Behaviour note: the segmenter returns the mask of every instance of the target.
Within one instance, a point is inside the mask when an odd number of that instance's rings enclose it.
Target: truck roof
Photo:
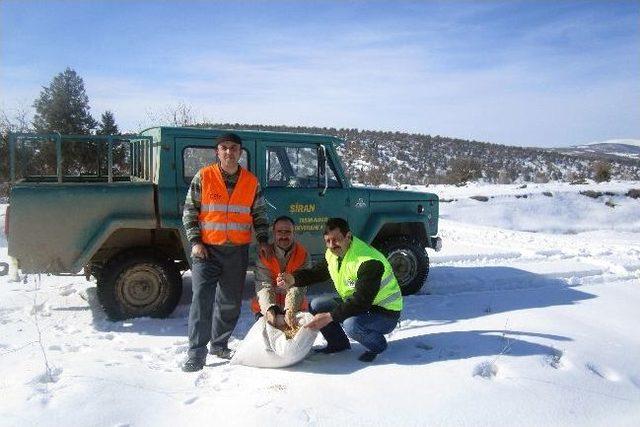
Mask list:
[[[181,127],[168,127],[163,126],[147,128],[139,133],[146,134],[154,132],[159,132],[161,136],[167,134],[178,134],[182,137],[208,137],[215,138],[222,133],[231,132],[236,134],[243,139],[249,139],[272,140],[292,142],[332,142],[336,144],[341,144],[345,142],[338,138],[328,135],[303,133],[283,132],[252,130],[229,129],[217,128]]]

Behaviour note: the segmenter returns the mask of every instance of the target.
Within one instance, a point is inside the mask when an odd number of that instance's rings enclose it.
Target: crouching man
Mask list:
[[[317,297],[310,302],[310,311],[315,317],[305,326],[320,331],[328,343],[327,347],[317,350],[323,353],[332,353],[350,349],[349,336],[367,349],[358,359],[364,362],[370,362],[388,347],[384,335],[391,332],[397,325],[403,305],[401,290],[389,263],[383,254],[351,234],[348,222],[341,218],[330,218],[325,225],[324,238],[326,247],[325,258],[308,269],[303,269],[293,273],[281,273],[277,280],[278,286],[285,288],[305,286],[331,279],[340,298],[326,297]]]
[[[293,219],[287,216],[281,216],[274,221],[272,230],[274,241],[271,245],[274,255],[270,257],[260,256],[255,269],[255,283],[256,297],[253,298],[251,307],[252,311],[257,318],[264,315],[267,322],[276,327],[284,327],[278,321],[278,315],[284,315],[284,320],[291,329],[295,326],[295,317],[298,311],[305,311],[309,308],[305,296],[306,288],[300,287],[293,287],[287,290],[276,286],[277,277],[282,272],[291,273],[301,268],[309,268],[311,265],[308,254],[304,246],[295,240]]]

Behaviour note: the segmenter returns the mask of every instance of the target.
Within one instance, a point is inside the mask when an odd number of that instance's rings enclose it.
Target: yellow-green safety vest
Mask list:
[[[343,301],[354,293],[358,269],[362,263],[371,260],[377,260],[383,263],[384,271],[381,280],[380,288],[372,304],[389,310],[401,311],[403,307],[403,301],[401,291],[398,282],[394,275],[390,264],[384,255],[374,248],[368,245],[361,240],[354,236],[350,246],[345,255],[339,269],[338,266],[338,257],[332,253],[329,249],[326,250],[325,255],[330,275],[336,289]]]

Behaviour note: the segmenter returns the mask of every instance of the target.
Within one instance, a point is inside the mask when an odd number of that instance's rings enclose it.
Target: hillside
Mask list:
[[[234,124],[201,125],[232,129],[248,129],[305,133],[320,133],[339,137],[347,142],[339,151],[348,174],[355,181],[365,184],[431,184],[456,182],[456,168],[466,169],[472,179],[482,178],[486,181],[502,183],[517,182],[575,181],[593,176],[595,164],[601,160],[611,165],[611,174],[613,179],[635,180],[640,179],[640,157],[611,156],[607,150],[561,149],[550,149],[510,146],[431,135],[346,129]]]
[[[613,159],[628,158],[640,160],[640,140],[630,139],[618,139],[616,140],[610,140],[571,147],[554,149],[554,151],[566,154],[591,156],[598,158],[604,158],[609,160]]]

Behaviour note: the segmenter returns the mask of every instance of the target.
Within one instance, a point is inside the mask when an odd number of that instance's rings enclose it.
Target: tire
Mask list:
[[[97,280],[98,284],[97,291],[98,298],[108,317],[112,320],[121,320],[137,317],[166,317],[171,314],[179,302],[182,291],[182,277],[172,261],[150,251],[140,250],[121,253],[110,260],[101,270]]]
[[[429,259],[425,248],[416,240],[408,236],[397,236],[389,238],[377,245],[378,249],[387,257],[393,269],[395,275],[398,281],[403,295],[409,295],[414,294],[420,290],[424,284],[427,278],[429,270]]]

